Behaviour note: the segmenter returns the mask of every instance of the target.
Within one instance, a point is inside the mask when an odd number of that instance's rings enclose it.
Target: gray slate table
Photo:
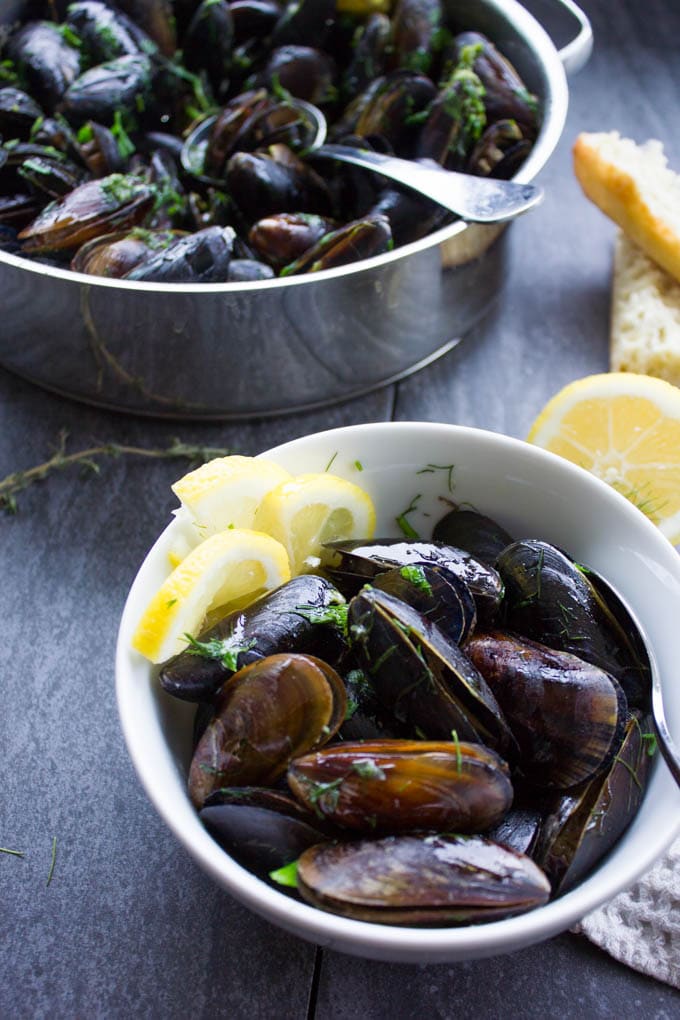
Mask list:
[[[620,965],[578,936],[568,934],[510,956],[458,965],[414,966],[379,964],[320,950],[272,927],[222,893],[195,865],[157,817],[136,779],[123,743],[114,701],[113,658],[118,620],[130,581],[173,506],[169,485],[184,470],[176,462],[124,458],[103,462],[101,474],[82,480],[69,471],[23,493],[17,517],[0,517],[0,615],[5,651],[0,676],[0,845],[25,850],[24,859],[0,854],[0,1016],[9,1020],[49,1017],[399,1018],[404,1017],[678,1017],[678,993]],[[613,228],[581,195],[571,173],[570,147],[579,130],[617,129],[637,139],[662,138],[673,166],[679,167],[677,40],[680,36],[680,7],[675,0],[583,0],[596,30],[596,51],[588,67],[573,80],[569,119],[561,144],[541,178],[548,194],[543,206],[511,228],[512,267],[503,298],[465,342],[439,362],[399,385],[326,411],[251,423],[178,425],[131,418],[75,405],[27,385],[0,369],[0,476],[42,462],[64,428],[75,450],[97,440],[165,447],[173,436],[249,454],[321,428],[385,419],[455,422],[523,436],[539,408],[559,387],[579,376],[608,368],[607,329]],[[54,836],[57,849],[51,883],[47,885]]]

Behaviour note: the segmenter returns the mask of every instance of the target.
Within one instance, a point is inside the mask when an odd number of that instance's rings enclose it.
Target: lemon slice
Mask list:
[[[649,517],[673,543],[680,542],[680,389],[662,380],[645,375],[625,372],[588,376],[566,386],[550,400],[534,422],[527,437],[528,441],[557,454],[589,470],[624,495]]]
[[[320,546],[325,542],[342,539],[371,537],[375,529],[375,511],[372,501],[365,491],[358,486],[337,476],[325,473],[301,475],[280,484],[265,496],[256,514],[255,526],[281,542],[287,549],[294,575],[318,567]]]
[[[182,506],[174,513],[179,522],[176,537],[169,555],[171,564],[175,566],[199,543],[212,535],[231,527],[252,529],[257,506],[269,490],[291,477],[289,472],[270,461],[247,456],[232,455],[211,460],[185,475],[171,486]]]
[[[133,647],[154,663],[162,662],[186,648],[185,634],[197,635],[206,616],[211,609],[241,600],[244,596],[277,587],[290,579],[290,566],[285,548],[270,536],[246,529],[230,529],[212,536],[193,549],[173,571],[150,601],[133,636]]]

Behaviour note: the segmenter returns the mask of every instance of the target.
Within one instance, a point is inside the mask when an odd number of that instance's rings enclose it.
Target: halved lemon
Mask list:
[[[375,529],[375,510],[371,499],[365,491],[358,486],[340,477],[324,473],[301,475],[280,484],[265,496],[256,514],[254,527],[274,537],[284,545],[289,555],[292,572],[296,574],[317,568],[321,544],[325,542],[343,539],[371,537]]]
[[[593,375],[578,380],[566,386],[549,401],[532,424],[527,440],[580,465],[610,484],[642,510],[674,544],[680,541],[680,389],[662,380],[647,375],[623,372]]]
[[[133,647],[154,663],[162,662],[186,648],[186,634],[197,635],[208,612],[212,609],[238,602],[246,596],[272,589],[288,581],[291,575],[288,556],[284,547],[268,535],[245,529],[228,529],[207,539],[190,552],[169,576],[148,604],[133,637]]]

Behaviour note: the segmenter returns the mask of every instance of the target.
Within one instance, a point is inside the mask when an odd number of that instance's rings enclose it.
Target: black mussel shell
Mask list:
[[[315,817],[304,810],[293,798],[278,790],[253,787],[220,788],[211,795],[199,813],[202,822],[221,846],[245,867],[265,878],[270,872],[296,860],[305,849],[327,839],[324,830],[315,826]]]
[[[485,837],[492,841],[503,845],[528,856],[533,857],[538,841],[543,819],[542,813],[536,809],[520,807],[513,807],[499,823],[485,833]]]
[[[285,653],[267,657],[244,667],[226,682],[215,705],[215,713],[196,746],[189,772],[189,793],[195,806],[200,808],[211,793],[223,786],[270,785],[283,775],[292,759],[326,743],[340,727],[346,713],[346,694],[340,677],[322,660],[296,653]]]
[[[535,858],[551,879],[555,895],[566,892],[584,878],[620,838],[636,814],[643,796],[654,753],[654,742],[652,733],[644,733],[637,715],[633,715],[628,722],[623,740],[609,768],[605,773],[566,793],[556,803],[544,822]]]
[[[497,558],[503,550],[513,542],[512,536],[494,520],[472,509],[455,507],[437,522],[433,530],[433,540],[465,550],[484,563],[494,567]]]
[[[351,221],[327,234],[311,248],[295,261],[282,269],[281,276],[316,272],[349,264],[359,259],[374,257],[389,250],[392,245],[391,230],[386,216],[373,216]]]
[[[504,754],[514,747],[514,741],[499,707],[486,682],[467,656],[438,627],[400,599],[374,588],[365,588],[349,603],[348,626],[351,645],[362,668],[369,673],[379,699],[386,709],[413,734],[428,739],[450,739],[453,730],[461,740],[483,743]]]
[[[471,591],[465,582],[445,568],[415,563],[393,568],[375,576],[370,582],[373,587],[387,592],[411,606],[436,625],[456,644],[462,644],[474,630],[476,622],[476,607]]]
[[[621,683],[630,705],[644,708],[648,703],[651,690],[648,660],[640,658],[641,641],[636,628],[619,599],[610,606],[603,587],[594,586],[588,569],[576,564],[562,551],[546,542],[528,539],[511,544],[499,557],[496,565],[505,585],[505,621],[509,629],[554,648],[569,652],[611,673]]]
[[[565,788],[575,785],[602,771],[616,753],[628,714],[626,699],[620,686],[610,674],[576,656],[506,632],[494,631],[473,636],[466,644],[465,651],[488,684],[498,701],[520,749],[519,766],[523,775],[538,786]]]
[[[342,828],[366,834],[424,831],[480,832],[497,823],[507,812],[512,802],[513,793],[507,766],[498,755],[481,745],[462,742],[435,742],[400,740],[377,740],[341,743],[293,760],[288,770],[288,783],[294,794],[304,806]]]
[[[343,626],[332,612],[333,606],[341,610],[343,598],[331,582],[315,575],[302,575],[266,594],[244,609],[231,613],[200,636],[200,647],[193,646],[173,657],[161,669],[159,680],[164,691],[184,700],[199,701],[212,699],[224,683],[237,669],[277,652],[298,651],[318,656],[334,665],[346,648]],[[226,664],[229,658],[233,661],[233,668]]]
[[[343,593],[354,594],[363,583],[372,579],[375,574],[392,566],[417,563],[443,566],[465,582],[473,594],[480,619],[489,619],[496,615],[503,596],[503,584],[497,572],[491,567],[464,550],[440,542],[430,541],[405,541],[401,539],[383,538],[368,541],[364,540],[343,541],[328,543],[322,548],[322,566],[336,582]]]
[[[235,235],[232,227],[211,226],[187,235],[176,237],[171,244],[149,252],[148,256],[126,274],[125,279],[141,281],[192,283],[207,283],[224,282],[228,279]]]
[[[326,843],[307,849],[298,861],[297,878],[298,890],[305,900],[322,909],[362,920],[388,924],[442,926],[485,922],[515,915],[545,904],[551,889],[545,875],[529,858],[478,836],[444,835],[406,835],[347,843]]]
[[[262,259],[277,270],[296,260],[338,225],[327,217],[305,213],[277,213],[257,221],[252,227],[248,236],[249,242]]]
[[[75,81],[80,71],[80,51],[68,42],[57,25],[49,21],[37,21],[28,23],[10,37],[4,54],[13,61],[18,70],[20,79],[27,92],[48,111],[52,112],[70,85]]]

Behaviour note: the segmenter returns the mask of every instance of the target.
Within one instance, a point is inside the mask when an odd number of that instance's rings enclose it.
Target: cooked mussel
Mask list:
[[[70,192],[60,201],[52,203],[20,232],[19,238],[26,252],[48,252],[66,249],[74,249],[92,238],[120,229],[131,227],[141,222],[153,205],[154,197],[152,189],[140,179],[130,175],[113,174],[101,179],[85,182]]]
[[[342,617],[343,599],[333,584],[323,578],[308,574],[296,578],[260,598],[245,609],[231,613],[191,643],[190,647],[168,661],[160,671],[160,683],[164,690],[178,698],[198,702],[213,698],[223,684],[237,669],[277,652],[298,651],[316,655],[334,664],[346,647]]]
[[[292,862],[308,847],[325,841],[327,834],[320,828],[314,815],[306,811],[289,795],[279,790],[256,787],[219,788],[208,797],[204,806],[199,813],[201,820],[213,836],[237,861],[263,877],[267,876],[269,872]]]
[[[377,740],[338,744],[293,760],[287,773],[288,784],[295,795],[305,807],[343,828],[366,834],[424,831],[480,832],[497,823],[509,810],[513,793],[507,766],[498,755],[481,745],[462,742],[438,742],[395,740]]]
[[[443,567],[416,563],[393,568],[377,575],[370,581],[373,587],[386,592],[405,602],[439,627],[448,638],[456,644],[462,644],[474,630],[476,622],[476,608],[473,596],[466,583]]]
[[[544,904],[550,895],[549,883],[542,871],[527,857],[478,836],[450,835],[391,836],[378,840],[365,840],[349,843],[325,843],[306,850],[297,863],[297,885],[302,898],[319,908],[361,920],[400,925],[449,925],[485,922],[515,915]]]
[[[619,745],[628,714],[626,698],[616,680],[603,670],[573,655],[506,632],[496,631],[475,635],[466,643],[465,651],[491,688],[519,745],[521,772],[538,786],[566,788],[577,784],[602,771],[611,760]]]
[[[340,726],[346,711],[346,695],[341,679],[333,669],[321,660],[296,653],[285,653],[266,657],[241,669],[226,682],[215,705],[215,713],[198,742],[190,767],[188,785],[192,802],[200,808],[211,793],[222,786],[272,785],[286,770],[291,760],[327,742]]]
[[[349,222],[327,234],[294,262],[283,268],[281,272],[282,276],[305,273],[311,273],[348,264],[360,259],[373,257],[389,250],[392,243],[392,237],[388,219],[384,216],[372,216]]]
[[[65,23],[79,41],[81,50],[85,55],[90,65],[97,65],[120,57],[153,52],[155,45],[135,23],[124,14],[110,5],[99,0],[79,0],[69,4]]]
[[[265,216],[280,212],[308,212],[327,215],[331,208],[331,201],[327,186],[319,175],[295,156],[293,152],[284,145],[273,145],[265,153],[236,152],[227,162],[226,183],[230,194],[246,218],[253,223]]]
[[[305,213],[277,213],[257,221],[252,227],[248,236],[249,242],[261,258],[276,269],[280,269],[296,260],[337,226],[335,222],[326,217]]]
[[[601,775],[565,794],[556,802],[544,823],[535,857],[552,882],[554,894],[566,892],[589,873],[599,860],[610,850],[626,829],[636,814],[643,795],[654,752],[655,743],[652,732],[643,732],[638,716],[633,715],[628,722],[625,734],[607,771]]]
[[[175,241],[175,233],[171,231],[153,231],[136,228],[129,232],[120,232],[95,238],[80,247],[71,261],[71,267],[74,271],[111,278],[123,278],[136,266],[147,259],[151,253],[171,244]]]
[[[461,740],[483,743],[504,754],[514,743],[506,722],[494,697],[483,678],[467,656],[439,628],[401,600],[374,588],[365,588],[349,603],[348,624],[351,645],[363,669],[368,673],[383,706],[414,733],[428,739],[449,739],[453,730]]]
[[[505,617],[508,628],[557,649],[569,652],[611,673],[620,682],[631,706],[643,707],[648,703],[650,688],[649,665],[640,646],[637,630],[618,597],[612,609],[603,588],[592,583],[590,570],[574,563],[565,553],[546,542],[526,539],[512,544],[499,556],[496,566],[505,584]]]
[[[494,520],[471,508],[455,506],[445,516],[438,521],[433,530],[433,540],[465,550],[484,563],[493,566],[501,552],[514,541],[512,536]]]
[[[78,48],[71,44],[57,25],[49,21],[35,21],[26,24],[10,37],[6,49],[6,55],[15,63],[21,82],[28,92],[48,111],[54,110],[71,83],[75,81],[80,71],[80,54]]]
[[[474,597],[480,619],[491,619],[499,608],[503,594],[503,584],[499,575],[493,568],[477,559],[463,549],[458,549],[440,542],[410,541],[391,538],[381,538],[373,540],[356,540],[327,543],[322,550],[322,565],[344,593],[352,594],[364,583],[371,580],[378,572],[394,565],[405,565],[419,563],[430,565],[440,565],[462,579],[469,587]]]
[[[134,266],[126,275],[125,279],[141,281],[193,283],[214,283],[227,281],[234,247],[235,231],[230,227],[211,226],[184,236],[176,236],[169,244],[149,251],[148,256]]]
[[[77,125],[90,121],[113,125],[116,115],[123,118],[129,127],[136,125],[152,103],[154,70],[151,60],[146,54],[140,53],[133,55],[125,55],[90,68],[73,81],[64,93],[60,109],[69,121]]]
[[[513,806],[502,820],[485,833],[486,838],[510,848],[529,857],[533,857],[538,841],[543,819],[542,813],[538,809]]]

